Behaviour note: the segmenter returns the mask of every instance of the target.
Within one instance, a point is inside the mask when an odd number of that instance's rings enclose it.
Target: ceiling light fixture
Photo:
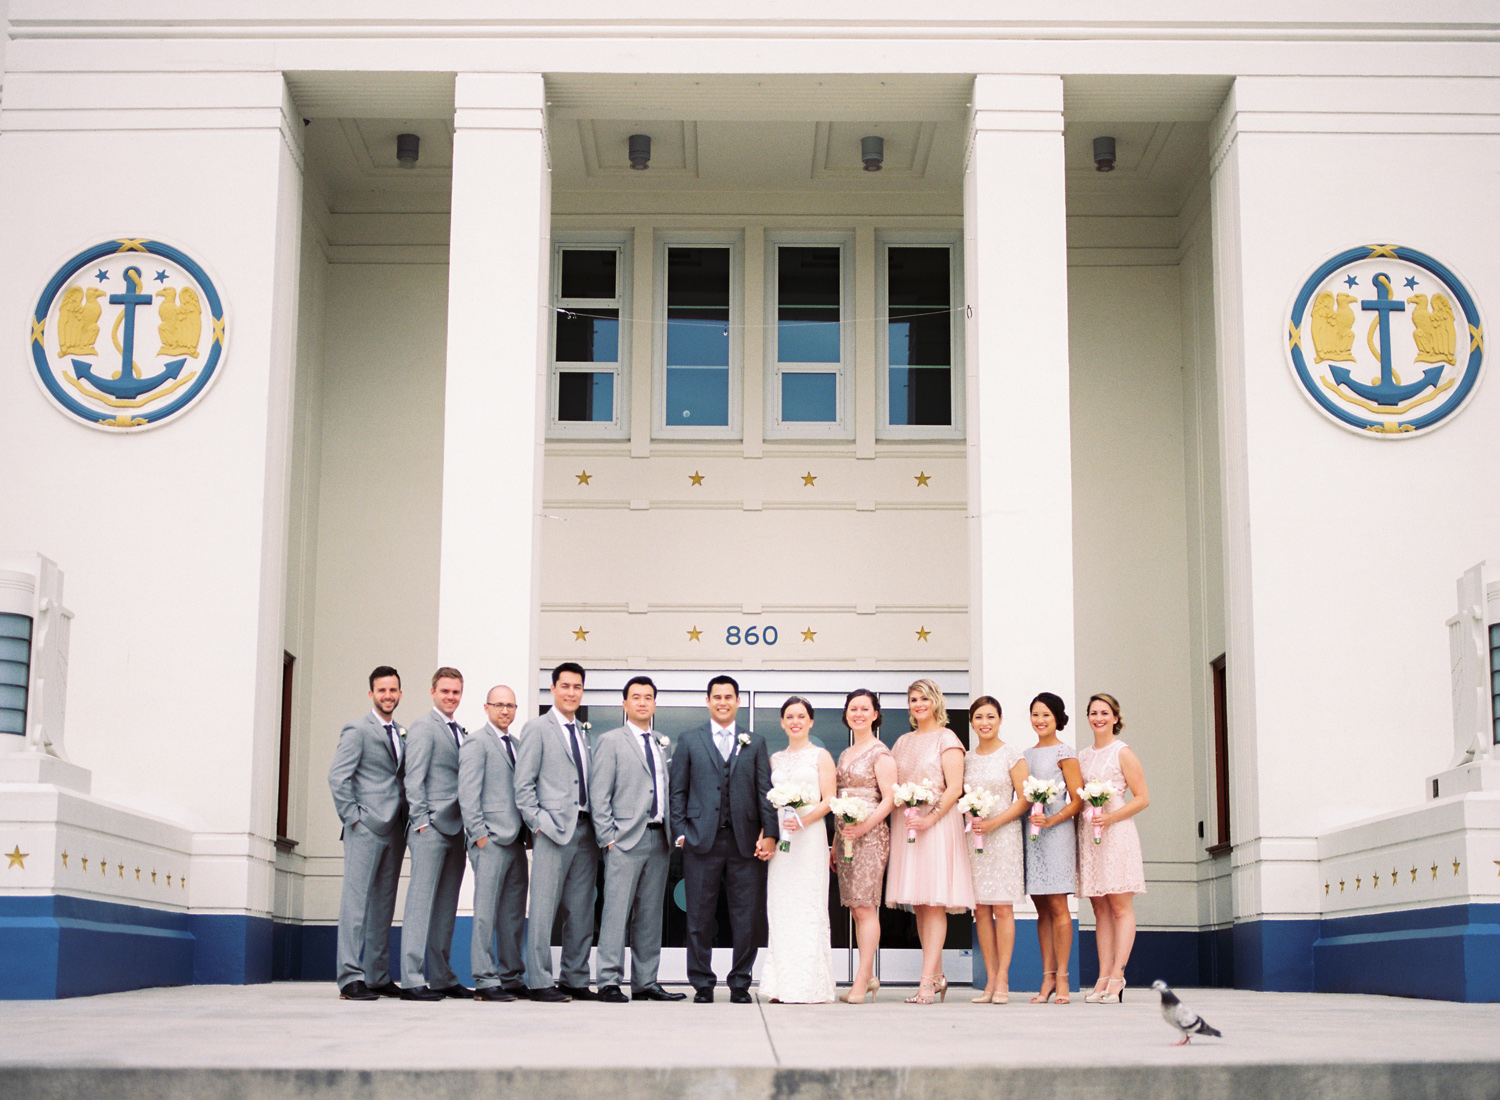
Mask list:
[[[1112,136],[1101,136],[1093,139],[1093,155],[1097,172],[1109,172],[1115,169],[1116,161],[1116,139]]]
[[[877,172],[881,170],[883,165],[883,136],[864,136],[861,140],[861,157],[865,172]]]
[[[399,166],[403,169],[413,169],[418,159],[420,140],[418,135],[410,133],[398,134],[396,141],[396,155]]]
[[[651,157],[651,136],[644,134],[633,134],[628,137],[628,154],[631,170],[648,170]]]

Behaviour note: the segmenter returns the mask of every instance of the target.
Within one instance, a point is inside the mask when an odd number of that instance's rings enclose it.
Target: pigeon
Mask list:
[[[1164,981],[1158,979],[1152,983],[1152,988],[1159,992],[1161,999],[1161,1011],[1163,1019],[1171,1026],[1182,1034],[1182,1039],[1176,1045],[1187,1044],[1194,1033],[1222,1038],[1222,1033],[1211,1026],[1193,1011],[1181,1003],[1179,999]]]

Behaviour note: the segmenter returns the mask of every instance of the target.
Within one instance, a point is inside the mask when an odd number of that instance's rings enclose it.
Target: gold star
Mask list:
[[[697,642],[701,640],[701,635],[702,631],[695,626],[687,631],[688,637],[690,641]]]
[[[1452,864],[1455,876],[1459,875],[1460,862],[1456,857]]]
[[[931,632],[926,629],[924,625],[916,631],[916,636],[919,641],[927,642]]]
[[[88,857],[84,856],[81,861],[83,871],[87,872],[88,861]]]
[[[589,632],[585,630],[581,626],[572,631],[576,640],[585,641]]]
[[[1497,867],[1497,875],[1500,875],[1500,860],[1494,860]]]
[[[805,642],[815,642],[815,637],[817,632],[809,627],[802,632],[802,640]]]
[[[118,877],[123,878],[124,866],[122,865],[118,865]]]
[[[185,890],[186,886],[186,876],[181,876],[179,882],[180,880],[180,887]]]
[[[1436,863],[1434,863],[1431,868],[1432,880],[1436,881],[1437,877],[1438,868]]]
[[[166,884],[170,887],[173,875],[169,874],[166,877]]]
[[[1345,884],[1346,886],[1345,880],[1340,879],[1340,885],[1341,893],[1345,891]]]
[[[157,871],[153,869],[151,873],[152,884],[156,884],[157,876]]]
[[[1418,870],[1414,865],[1410,872],[1413,884],[1417,878]]]
[[[1397,884],[1398,880],[1398,871],[1393,868],[1392,875],[1392,885]]]
[[[813,486],[817,478],[809,472],[802,476],[802,481],[805,486]]]
[[[576,475],[577,483],[581,485],[587,485],[590,483],[591,477],[585,470]]]
[[[692,486],[701,486],[705,477],[699,472],[695,471],[693,474],[688,475]]]
[[[1372,876],[1372,889],[1378,889],[1381,879],[1380,873],[1377,873]]]
[[[100,861],[100,867],[101,875],[107,874],[107,868],[108,866],[107,861]]]
[[[140,881],[141,868],[137,867],[135,869],[135,880]]]
[[[1325,896],[1329,895],[1330,889],[1330,884],[1327,882],[1325,882]]]
[[[68,864],[69,854],[65,849],[61,854],[62,863],[64,868],[66,869]]]
[[[5,857],[9,860],[8,868],[13,867],[19,867],[24,870],[24,859],[28,857],[31,853],[22,853],[17,844],[11,853],[5,853]]]
[[[927,487],[930,480],[930,475],[926,475],[925,472],[919,472],[919,474],[914,476],[919,487]]]

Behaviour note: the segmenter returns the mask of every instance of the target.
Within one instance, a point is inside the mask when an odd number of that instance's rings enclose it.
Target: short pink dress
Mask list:
[[[886,906],[909,909],[917,905],[940,906],[952,914],[972,910],[976,902],[963,829],[963,815],[952,809],[928,830],[918,833],[915,842],[907,843],[905,808],[897,807],[891,815],[890,853],[886,887]],[[945,786],[942,773],[942,753],[949,749],[964,750],[961,740],[949,729],[929,733],[908,732],[898,740],[892,750],[900,783],[924,780],[941,794]]]
[[[1141,894],[1146,892],[1142,853],[1135,820],[1131,818],[1105,827],[1101,832],[1100,844],[1094,844],[1092,824],[1079,815],[1077,828],[1079,897],[1096,897],[1114,894]],[[1117,792],[1102,808],[1102,812],[1111,812],[1123,806],[1131,796],[1118,758],[1125,747],[1124,741],[1117,740],[1100,750],[1090,746],[1077,752],[1083,782],[1102,781],[1112,784]]]

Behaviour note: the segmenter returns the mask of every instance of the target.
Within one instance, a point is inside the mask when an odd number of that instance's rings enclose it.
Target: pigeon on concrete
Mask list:
[[[1163,980],[1157,980],[1152,983],[1152,988],[1159,992],[1161,1000],[1161,1012],[1164,1020],[1183,1035],[1177,1046],[1188,1043],[1193,1033],[1218,1037],[1222,1037],[1222,1033],[1211,1026],[1193,1011],[1184,1005]]]

